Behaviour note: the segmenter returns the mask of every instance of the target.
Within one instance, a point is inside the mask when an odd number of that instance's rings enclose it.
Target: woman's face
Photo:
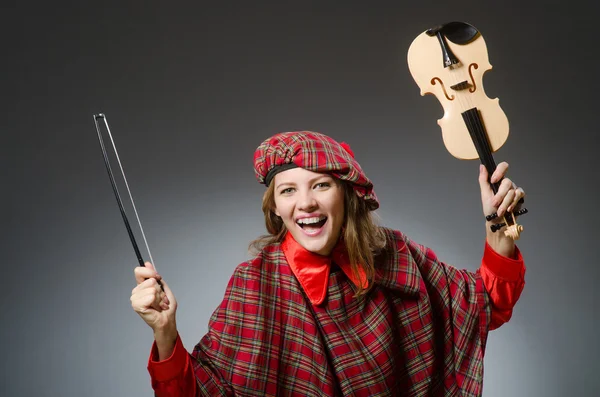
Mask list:
[[[287,229],[298,243],[309,251],[322,255],[329,255],[337,243],[344,220],[344,190],[342,184],[327,174],[317,173],[300,168],[294,168],[276,174],[273,181],[274,187],[275,214],[281,217]]]

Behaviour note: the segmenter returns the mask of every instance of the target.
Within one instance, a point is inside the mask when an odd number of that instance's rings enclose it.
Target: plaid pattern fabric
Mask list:
[[[380,206],[372,184],[363,171],[350,148],[346,143],[340,143],[321,133],[306,131],[297,132],[286,132],[277,134],[265,140],[256,150],[254,156],[254,167],[255,175],[260,183],[265,183],[268,174],[275,168],[290,164],[315,172],[328,173],[342,180],[349,182],[359,197],[363,198],[367,202],[369,209],[374,210]]]
[[[326,301],[320,306],[312,306],[291,271],[279,244],[268,247],[255,259],[238,267],[227,288],[224,300],[211,317],[209,331],[194,349],[192,363],[197,382],[197,396],[459,396],[469,397],[480,396],[482,392],[484,350],[491,316],[491,306],[479,274],[453,268],[440,262],[432,251],[409,240],[399,232],[384,228],[388,238],[387,250],[377,260],[378,274],[373,288],[365,297],[355,298],[353,283],[340,271],[331,271]]]

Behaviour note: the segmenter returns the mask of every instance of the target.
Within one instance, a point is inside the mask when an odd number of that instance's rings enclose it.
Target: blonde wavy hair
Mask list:
[[[377,253],[385,247],[386,241],[385,235],[375,221],[376,215],[368,209],[366,202],[357,195],[349,183],[334,178],[335,182],[341,185],[344,190],[344,204],[345,213],[341,236],[345,243],[354,276],[359,279],[359,268],[363,270],[369,282],[366,289],[359,285],[355,296],[364,295],[372,287],[375,275],[375,266],[374,259]],[[271,183],[263,195],[262,210],[264,214],[266,229],[269,234],[261,236],[250,243],[249,250],[255,254],[260,252],[265,246],[282,242],[287,230],[281,218],[275,214],[275,197],[274,183]]]

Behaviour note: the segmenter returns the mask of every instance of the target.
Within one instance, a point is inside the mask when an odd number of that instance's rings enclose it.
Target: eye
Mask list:
[[[332,185],[328,182],[320,182],[315,185],[316,188],[324,188],[329,187]]]
[[[288,194],[293,193],[291,192],[295,189],[291,187],[281,190],[280,194]]]

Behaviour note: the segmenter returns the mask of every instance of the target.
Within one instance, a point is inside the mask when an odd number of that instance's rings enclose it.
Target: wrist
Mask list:
[[[489,246],[497,253],[501,255],[509,258],[513,258],[515,253],[515,244],[513,239],[504,234],[505,227],[493,233],[490,229],[491,223],[487,222],[486,225],[486,239]]]
[[[166,359],[172,355],[178,336],[178,332],[176,326],[171,326],[160,329],[154,331],[154,337],[156,345],[158,352],[159,360],[161,361]]]
[[[176,338],[178,333],[177,328],[175,324],[170,324],[165,327],[154,329],[154,337],[157,342],[160,341],[172,341],[174,342]]]

